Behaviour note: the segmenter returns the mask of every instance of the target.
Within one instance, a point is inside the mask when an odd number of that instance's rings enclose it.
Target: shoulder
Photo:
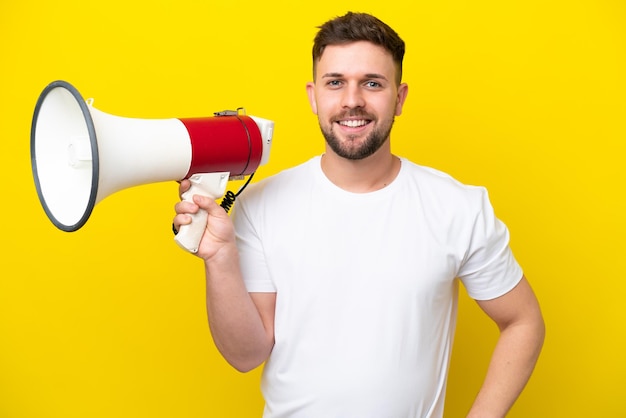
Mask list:
[[[417,193],[423,201],[449,208],[458,207],[463,207],[479,205],[487,196],[487,191],[485,187],[463,183],[449,174],[431,167],[419,165],[408,160],[402,159],[404,174],[404,180],[405,186]]]
[[[265,202],[280,201],[289,196],[293,196],[297,192],[302,189],[307,182],[311,182],[314,177],[315,163],[319,164],[319,157],[315,157],[305,162],[279,172],[249,185],[237,200],[237,204],[241,206],[259,205]]]
[[[252,189],[255,190],[254,193],[258,193],[279,192],[295,184],[299,184],[312,178],[316,165],[319,166],[319,157],[315,157],[307,161],[283,170],[278,173],[263,179],[253,185]]]

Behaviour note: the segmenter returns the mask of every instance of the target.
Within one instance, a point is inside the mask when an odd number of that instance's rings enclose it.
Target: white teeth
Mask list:
[[[368,123],[367,122],[366,120],[346,120],[344,121],[340,121],[339,123],[344,126],[351,127],[353,127],[351,128],[363,126]]]

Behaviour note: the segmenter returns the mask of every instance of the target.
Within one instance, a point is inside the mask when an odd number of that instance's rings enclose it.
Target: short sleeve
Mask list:
[[[503,295],[514,288],[522,278],[523,273],[509,246],[509,231],[505,224],[496,217],[486,190],[481,188],[482,192],[479,209],[476,213],[468,249],[461,266],[459,273],[459,277],[471,297],[477,300],[487,300],[496,298]]]

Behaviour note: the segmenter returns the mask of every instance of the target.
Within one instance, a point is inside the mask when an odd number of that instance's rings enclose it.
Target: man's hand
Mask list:
[[[191,224],[192,218],[188,215],[197,213],[199,209],[204,209],[208,214],[207,224],[196,255],[207,261],[219,254],[223,248],[235,246],[235,237],[234,228],[231,220],[225,210],[216,203],[213,199],[199,195],[193,195],[193,202],[182,200],[175,205],[176,216],[174,218],[173,222],[175,230],[180,230],[181,226]],[[190,180],[181,180],[179,188],[179,194],[180,196],[192,186]]]

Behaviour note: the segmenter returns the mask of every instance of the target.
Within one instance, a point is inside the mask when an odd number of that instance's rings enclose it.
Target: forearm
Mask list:
[[[489,365],[485,380],[467,418],[479,418],[504,417],[517,399],[531,376],[543,344],[545,330],[543,321],[540,317],[528,323],[509,326],[502,330]]]
[[[218,349],[227,361],[238,370],[245,372],[253,369],[265,361],[271,351],[273,344],[273,334],[266,329],[259,313],[242,280],[236,248],[227,248],[205,263],[206,277],[207,310],[210,329],[215,343]]]

